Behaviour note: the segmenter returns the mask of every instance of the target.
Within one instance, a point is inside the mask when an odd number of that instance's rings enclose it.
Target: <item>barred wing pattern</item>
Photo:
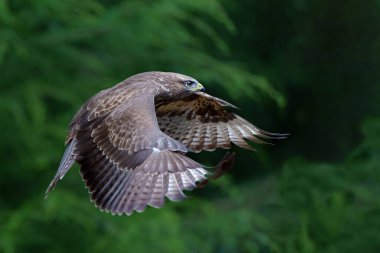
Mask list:
[[[209,95],[205,93],[197,92],[181,100],[162,102],[156,102],[156,112],[159,126],[162,131],[173,138],[181,142],[193,152],[199,152],[203,150],[212,151],[218,148],[230,149],[231,142],[240,147],[248,149],[253,149],[246,141],[246,139],[257,143],[266,143],[257,137],[266,138],[274,138],[278,139],[286,137],[285,135],[267,132],[256,127],[241,117],[227,110],[226,107],[235,107],[223,100]]]
[[[142,212],[148,205],[158,208],[163,206],[166,197],[173,201],[181,200],[186,197],[182,190],[192,190],[198,183],[206,180],[206,170],[198,163],[183,154],[188,151],[184,145],[161,132],[158,127],[154,110],[154,98],[148,94],[132,99],[130,103],[126,103],[109,113],[99,114],[88,106],[83,106],[80,115],[73,123],[74,138],[69,140],[67,151],[72,153],[64,156],[61,164],[67,164],[71,166],[73,157],[81,166],[81,173],[91,196],[91,200],[102,210],[116,214],[124,214],[131,215],[133,211]],[[65,173],[58,172],[47,191],[48,194],[69,169],[65,166]]]

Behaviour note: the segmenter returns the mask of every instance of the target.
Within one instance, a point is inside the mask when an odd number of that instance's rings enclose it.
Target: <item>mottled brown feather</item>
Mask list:
[[[226,107],[235,107],[227,102],[204,93],[197,92],[181,100],[162,102],[156,102],[156,111],[158,123],[161,130],[168,135],[179,141],[189,148],[193,152],[199,152],[203,150],[213,151],[217,148],[230,148],[231,142],[238,146],[248,149],[254,149],[245,141],[248,140],[259,143],[265,143],[256,137],[270,138],[271,133],[265,133],[250,123],[234,113],[227,110]]]

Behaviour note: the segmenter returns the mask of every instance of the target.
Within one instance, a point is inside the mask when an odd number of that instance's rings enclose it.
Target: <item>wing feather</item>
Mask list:
[[[193,152],[199,152],[203,150],[207,150],[211,151],[217,148],[230,148],[231,143],[246,149],[254,149],[248,144],[246,140],[258,143],[266,143],[258,138],[282,138],[284,135],[270,133],[259,129],[241,117],[232,112],[228,111],[225,106],[234,107],[227,102],[204,93],[197,92],[180,100],[161,102],[156,102],[156,112],[159,126],[162,131],[173,138],[181,142]]]
[[[165,197],[174,200],[179,200],[184,198],[183,190],[194,189],[196,181],[205,180],[197,176],[187,177],[186,172],[203,167],[183,154],[189,150],[181,143],[159,130],[154,107],[154,96],[143,94],[132,98],[129,93],[117,92],[113,90],[108,90],[101,93],[85,104],[73,119],[69,136],[67,140],[68,146],[58,171],[48,191],[52,189],[57,181],[64,175],[75,159],[81,166],[81,174],[89,191],[92,201],[102,210],[109,211],[115,214],[125,214],[129,215],[134,211],[141,212],[149,205],[159,208],[164,205]],[[168,121],[171,127],[180,123]],[[117,95],[113,98],[108,98],[109,94]],[[178,130],[178,135],[182,132]]]
[[[61,180],[72,166],[75,160],[76,153],[75,155],[76,140],[75,139],[69,142],[68,145],[65,151],[57,171],[56,174],[51,182],[48,187],[45,194],[45,199],[48,195],[50,191],[51,192],[55,187],[59,180]]]
[[[186,197],[182,190],[189,189],[193,189],[196,181],[204,181],[206,178],[199,176],[199,171],[203,171],[202,166],[180,153],[167,150],[152,152],[144,162],[133,170],[123,170],[118,168],[117,165],[104,156],[102,160],[95,159],[91,162],[91,157],[87,157],[82,164],[81,173],[91,194],[91,198],[100,209],[114,213],[131,215],[134,211],[142,212],[148,205],[159,208],[164,205],[165,196],[174,201],[180,200]],[[192,181],[187,179],[183,181],[184,175],[188,170],[193,176]],[[98,154],[93,153],[93,158],[103,153],[98,149]]]

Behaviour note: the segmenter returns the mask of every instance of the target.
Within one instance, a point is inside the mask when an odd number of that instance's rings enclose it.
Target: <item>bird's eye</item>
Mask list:
[[[185,83],[184,84],[188,87],[195,87],[197,83],[191,80],[187,80],[183,82]]]

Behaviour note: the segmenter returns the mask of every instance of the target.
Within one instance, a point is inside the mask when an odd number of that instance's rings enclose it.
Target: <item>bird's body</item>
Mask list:
[[[198,183],[206,180],[206,171],[202,165],[185,156],[187,152],[213,151],[217,148],[229,148],[232,143],[244,148],[252,148],[244,139],[261,142],[257,137],[282,137],[258,129],[247,121],[226,109],[231,104],[202,92],[204,88],[193,78],[180,74],[164,72],[146,72],[131,77],[111,88],[98,93],[84,104],[72,120],[66,142],[67,147],[58,170],[47,191],[50,192],[76,161],[81,165],[81,174],[89,190],[92,199],[99,208],[113,213],[130,215],[134,211],[142,212],[148,205],[159,208],[164,204],[165,196],[174,201],[184,199],[183,190],[192,190]]]

